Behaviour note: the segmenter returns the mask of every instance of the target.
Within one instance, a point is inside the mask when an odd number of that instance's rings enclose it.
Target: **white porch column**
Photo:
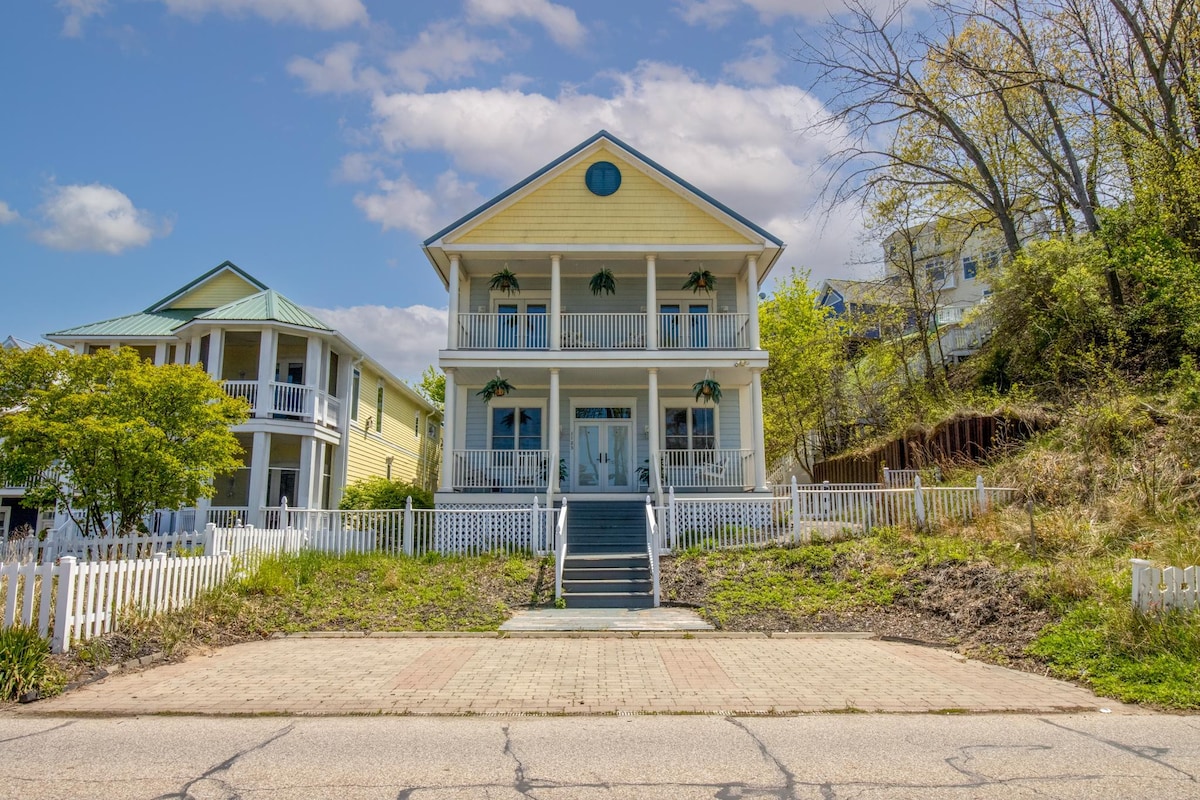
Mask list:
[[[179,365],[183,365],[187,364],[186,353],[187,355],[187,343],[181,340],[175,343],[174,359],[173,363]]]
[[[301,437],[300,450],[300,461],[297,490],[297,496],[294,501],[289,497],[290,506],[300,508],[312,508],[317,507],[314,503],[315,498],[314,483],[319,474],[316,457],[317,441],[314,437]]]
[[[757,368],[751,370],[752,383],[751,388],[751,412],[753,423],[753,459],[755,478],[754,489],[766,491],[767,487],[762,399],[761,370]]]
[[[248,493],[248,509],[245,522],[257,526],[262,525],[261,510],[266,501],[270,460],[271,434],[264,432],[255,432],[253,435]]]
[[[448,317],[447,348],[451,350],[457,349],[459,325],[457,317],[459,313],[460,267],[460,255],[451,253],[448,280]]]
[[[558,466],[560,458],[560,370],[556,368],[550,368],[548,437],[549,441],[548,492],[552,496],[559,492],[559,471]]]
[[[270,416],[274,406],[274,396],[271,385],[275,375],[277,343],[277,335],[275,329],[265,328],[261,331],[258,371],[257,402],[255,408],[255,416]]]
[[[646,255],[646,321],[645,341],[647,350],[658,350],[658,328],[656,284],[656,255]],[[656,415],[655,411],[652,416]]]
[[[154,364],[157,366],[161,366],[168,363],[168,344],[165,342],[158,342],[155,346]]]
[[[657,452],[659,448],[660,432],[659,428],[660,424],[659,399],[658,367],[650,367],[648,371],[648,455],[651,461],[651,477],[657,469],[653,465],[654,460],[658,457]]]
[[[561,314],[562,310],[561,303],[561,255],[551,255],[551,280],[550,313],[550,350],[561,350]]]
[[[749,315],[748,331],[750,340],[749,349],[760,349],[758,306],[758,276],[756,256],[748,255],[746,259],[746,277],[747,281],[746,296],[747,311]],[[761,413],[761,404],[758,407]]]
[[[452,475],[454,452],[457,394],[454,368],[445,368],[445,394],[443,420],[444,426],[442,433],[442,460],[439,484],[439,491],[447,492],[452,491]]]
[[[215,329],[210,332],[209,337],[208,363],[207,368],[208,373],[214,380],[220,380],[222,375],[224,342],[224,331],[220,329]]]
[[[324,402],[320,379],[321,373],[321,356],[323,348],[323,343],[317,336],[309,335],[306,341],[306,354],[304,376],[304,385],[312,389],[310,398],[303,411],[304,416],[315,421],[319,418],[318,411],[320,404]]]
[[[193,365],[198,365],[200,362],[200,354],[202,337],[199,335],[194,335],[191,340],[190,352],[188,359],[188,364]]]
[[[316,440],[316,458],[313,469],[314,476],[313,481],[313,493],[310,499],[310,508],[326,508],[330,507],[324,502],[325,476],[325,469],[327,448],[332,446],[322,440]]]

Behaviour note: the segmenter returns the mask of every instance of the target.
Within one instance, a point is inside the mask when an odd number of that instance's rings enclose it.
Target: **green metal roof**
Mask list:
[[[237,300],[199,315],[195,318],[202,320],[251,321],[275,321],[310,328],[329,331],[333,330],[307,311],[274,290],[268,290]]]
[[[48,337],[123,336],[167,336],[172,334],[174,330],[195,317],[203,309],[176,309],[150,313],[141,312],[103,321],[91,323],[47,334]]]

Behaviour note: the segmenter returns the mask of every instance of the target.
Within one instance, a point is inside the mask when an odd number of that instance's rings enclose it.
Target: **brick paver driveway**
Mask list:
[[[61,697],[26,707],[24,713],[101,714],[189,713],[194,714],[401,714],[792,713],[853,710],[895,712],[954,710],[987,711],[1128,710],[1071,684],[967,660],[943,650],[860,638],[777,638],[696,634],[688,638],[644,635],[439,637],[287,638],[237,645],[137,673],[119,674]]]

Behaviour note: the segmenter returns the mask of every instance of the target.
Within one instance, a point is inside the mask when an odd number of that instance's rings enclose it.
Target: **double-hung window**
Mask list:
[[[665,450],[712,450],[716,448],[715,422],[715,408],[703,406],[699,407],[668,407],[664,409],[664,424]]]

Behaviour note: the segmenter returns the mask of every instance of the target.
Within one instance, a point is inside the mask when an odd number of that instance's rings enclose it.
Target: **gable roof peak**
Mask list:
[[[176,290],[169,295],[154,303],[145,310],[150,313],[163,310],[174,302],[196,288],[224,273],[232,273],[260,291],[264,291],[270,288],[229,260],[225,260],[215,267]]]

